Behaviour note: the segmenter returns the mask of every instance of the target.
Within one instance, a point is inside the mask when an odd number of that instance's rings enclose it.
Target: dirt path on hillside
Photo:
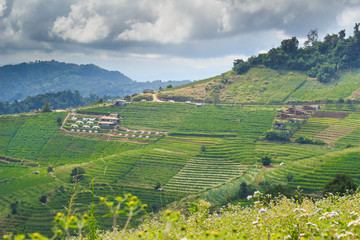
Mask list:
[[[65,131],[64,126],[68,119],[70,115],[70,112],[69,112],[63,121],[61,127],[60,127],[63,131],[64,129]]]
[[[160,102],[165,102],[157,98],[157,94],[154,93],[153,96],[153,101]]]
[[[263,171],[259,174],[254,183],[254,186],[259,186],[259,184],[260,180],[265,173],[268,169],[268,167],[263,166]]]

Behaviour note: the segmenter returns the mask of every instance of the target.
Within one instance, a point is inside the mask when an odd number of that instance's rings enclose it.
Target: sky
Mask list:
[[[231,69],[234,59],[244,59],[279,46],[282,40],[296,35],[300,43],[305,41],[308,32],[312,29],[317,29],[321,39],[327,33],[336,33],[345,28],[347,36],[352,35],[355,23],[360,21],[360,0],[0,0],[0,65],[14,64],[39,60],[55,60],[63,62],[82,64],[92,63],[106,69],[119,71],[136,81],[171,80],[198,80],[221,74]]]

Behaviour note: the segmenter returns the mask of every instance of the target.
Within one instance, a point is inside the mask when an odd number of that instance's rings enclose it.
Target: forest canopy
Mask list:
[[[355,23],[353,35],[346,38],[345,30],[341,30],[338,34],[327,34],[322,41],[318,40],[318,34],[316,29],[311,30],[308,34],[303,48],[299,48],[299,42],[295,36],[290,39],[284,39],[279,47],[271,49],[266,53],[250,57],[246,62],[240,59],[234,60],[233,69],[236,73],[241,74],[246,73],[250,68],[262,65],[274,69],[280,69],[306,71],[308,76],[312,78],[316,78],[319,82],[325,83],[334,78],[336,73],[360,67],[360,30],[359,32],[360,23]]]

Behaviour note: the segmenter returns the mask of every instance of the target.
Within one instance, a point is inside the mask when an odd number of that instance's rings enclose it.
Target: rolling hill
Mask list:
[[[124,107],[102,107],[78,109],[77,113],[66,112],[12,115],[0,116],[0,154],[1,158],[0,201],[1,214],[0,219],[1,233],[12,232],[39,232],[49,236],[53,217],[59,211],[64,211],[72,195],[74,213],[87,211],[87,207],[93,200],[93,193],[97,196],[117,196],[129,191],[149,205],[149,212],[158,210],[173,202],[189,195],[199,196],[215,205],[221,205],[236,197],[240,184],[244,182],[258,189],[278,183],[294,188],[301,186],[304,192],[315,194],[321,193],[323,185],[338,172],[347,172],[360,184],[359,166],[360,146],[358,142],[358,134],[360,130],[360,105],[343,103],[321,105],[316,113],[305,117],[294,116],[301,124],[291,125],[288,120],[279,120],[279,108],[288,109],[288,105],[259,104],[255,105],[211,104],[196,105],[183,103],[137,102]],[[299,144],[293,141],[287,142],[269,141],[265,139],[267,131],[274,131],[276,122],[281,122],[295,132],[294,138],[298,135],[326,140],[326,145]],[[95,131],[93,127],[99,124],[101,115],[120,114],[120,124],[115,127],[102,126]],[[71,181],[71,172],[76,167],[81,167],[85,172],[84,179],[75,185]],[[270,167],[264,168],[259,160],[263,155],[270,155],[273,161]],[[112,222],[105,217],[101,222],[101,228],[109,228]],[[99,207],[99,216],[106,214],[106,209]],[[290,173],[293,177],[291,181],[286,180]],[[57,122],[58,118],[62,119],[62,127]],[[42,197],[46,200],[45,204],[39,201]],[[154,188],[159,185],[163,191]],[[297,74],[288,75],[296,78]],[[279,163],[286,163],[285,168]]]
[[[164,88],[169,84],[175,86],[190,82],[188,81],[170,81],[164,82],[160,81],[148,82],[137,82],[132,80],[123,74],[117,71],[108,71],[92,64],[82,65],[53,61],[41,61],[11,65],[7,65],[0,67],[0,89],[6,89],[6,91],[1,91],[0,96],[0,101],[7,101],[11,102],[15,100],[21,100],[29,96],[34,96],[38,94],[71,90],[72,91],[79,90],[80,94],[85,97],[91,94],[96,94],[99,96],[109,95],[114,96],[122,96],[135,93],[140,93],[145,89],[152,89],[156,90],[160,87]]]
[[[223,74],[215,77],[179,86],[172,89],[167,89],[157,95],[158,97],[165,100],[171,100],[184,101],[189,100],[205,102],[218,102],[234,104],[238,103],[251,104],[285,104],[297,102],[318,102],[331,101],[335,102],[340,99],[344,100],[357,101],[360,99],[359,95],[360,83],[360,70],[355,70],[339,74],[338,78],[326,83],[321,83],[314,79],[310,78],[304,73],[296,71],[278,70],[256,67],[258,68],[251,68],[247,73],[239,75],[232,71]]]

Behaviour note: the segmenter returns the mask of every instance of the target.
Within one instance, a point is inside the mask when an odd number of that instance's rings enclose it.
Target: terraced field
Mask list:
[[[117,113],[122,117],[119,128],[137,130],[160,131],[164,134],[148,142],[134,142],[118,141],[114,138],[92,137],[85,135],[76,135],[60,130],[56,119],[64,117],[66,113],[58,113],[0,117],[0,155],[24,159],[29,162],[18,162],[7,160],[0,160],[0,235],[6,231],[31,232],[38,231],[49,236],[54,214],[64,209],[75,190],[70,175],[75,166],[85,169],[84,179],[76,185],[74,211],[79,212],[87,211],[87,207],[93,200],[93,195],[89,192],[90,186],[94,185],[95,196],[117,196],[129,191],[149,205],[149,212],[156,211],[170,203],[190,194],[203,197],[214,204],[223,204],[237,196],[240,183],[245,182],[261,188],[263,182],[287,184],[295,189],[297,185],[303,186],[306,192],[321,191],[322,184],[339,171],[348,171],[358,181],[359,149],[354,148],[360,132],[360,114],[355,111],[347,113],[345,117],[333,118],[326,115],[310,118],[307,122],[295,135],[319,137],[331,136],[331,146],[321,146],[306,144],[270,142],[264,140],[265,133],[272,128],[278,106],[237,106],[208,104],[200,107],[191,104],[138,102],[123,108],[93,108],[86,111],[106,114],[110,112]],[[271,155],[273,162],[270,168],[262,168],[260,158],[265,155]],[[101,224],[108,228],[111,224],[110,219],[104,219]],[[46,204],[39,203],[39,198],[44,195],[48,198]],[[289,173],[294,176],[292,182],[287,182],[286,178]],[[104,215],[106,210],[100,207],[98,215]],[[155,187],[160,185],[163,191],[158,191]],[[353,143],[349,149],[344,149],[349,143]],[[15,214],[10,206],[16,205]],[[278,166],[281,162],[286,163],[285,167]],[[48,173],[49,165],[54,171]]]
[[[248,166],[242,166],[232,161],[227,161],[220,158],[202,157],[198,156],[193,158],[187,163],[185,167],[180,170],[164,187],[165,191],[177,192],[190,193],[195,193],[221,185],[225,182],[230,181],[240,176],[247,170]]]

